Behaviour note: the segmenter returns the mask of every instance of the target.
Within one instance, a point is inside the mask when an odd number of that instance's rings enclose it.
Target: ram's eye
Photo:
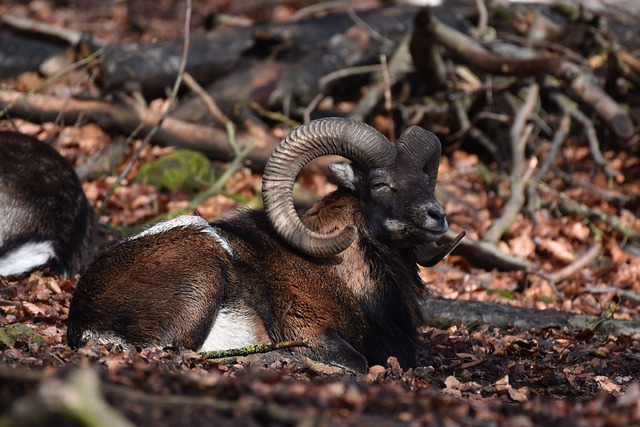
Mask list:
[[[376,190],[380,190],[386,187],[387,188],[391,187],[388,184],[384,182],[379,182],[371,185],[371,190],[378,191]]]

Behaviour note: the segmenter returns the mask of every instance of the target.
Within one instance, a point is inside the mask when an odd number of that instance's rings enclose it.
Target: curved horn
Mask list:
[[[429,189],[432,193],[435,189],[441,154],[441,144],[438,138],[432,133],[418,126],[411,126],[403,132],[398,140],[397,144],[402,144],[397,149],[403,150],[408,154],[410,158],[414,159],[429,177]]]
[[[326,235],[312,231],[304,225],[294,209],[292,190],[296,176],[308,162],[323,155],[340,155],[352,161],[359,168],[363,170],[392,165],[396,154],[394,146],[380,133],[368,125],[351,119],[333,118],[326,118],[312,121],[294,130],[277,146],[266,165],[262,183],[263,200],[266,213],[274,229],[288,244],[309,255],[318,257],[331,256],[343,251],[353,242],[357,233],[354,225],[350,225],[341,230]]]

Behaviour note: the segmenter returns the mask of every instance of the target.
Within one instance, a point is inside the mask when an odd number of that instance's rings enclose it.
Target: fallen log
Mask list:
[[[146,97],[162,96],[166,87],[173,85],[179,67],[184,39],[181,37],[142,44],[136,43],[114,45],[106,48],[100,66],[99,81],[106,91],[120,90],[128,83],[137,81]],[[231,28],[210,33],[196,32],[191,35],[186,71],[201,83],[207,83],[235,69],[239,65],[242,53],[253,46],[250,29],[245,28]],[[103,46],[93,46],[92,51]]]
[[[104,130],[115,129],[126,135],[138,130],[143,137],[159,121],[161,114],[150,111],[143,106],[126,103],[115,103],[99,100],[83,100],[72,98],[65,99],[47,95],[34,94],[29,96],[17,91],[0,90],[0,107],[3,113],[9,113],[15,117],[42,123],[42,122],[62,120],[66,123],[74,123],[82,120],[95,122]],[[186,122],[167,116],[158,132],[153,136],[152,143],[163,146],[172,146],[200,151],[211,158],[226,162],[233,160],[235,154],[228,142],[227,132],[223,130]],[[247,159],[251,168],[257,171],[262,171],[274,147],[280,142],[267,133],[254,134],[249,131],[239,131],[235,138],[241,149],[257,144],[257,148],[253,150]]]
[[[640,320],[620,320],[548,309],[542,310],[475,301],[453,300],[436,297],[425,297],[420,302],[423,317],[426,325],[441,328],[447,328],[454,325],[463,325],[469,329],[480,326],[503,329],[516,328],[522,330],[554,328],[569,328],[575,330],[592,330],[605,334],[618,335],[631,335],[640,333]]]

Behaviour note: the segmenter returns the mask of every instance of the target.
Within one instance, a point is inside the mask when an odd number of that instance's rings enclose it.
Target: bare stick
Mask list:
[[[538,103],[539,85],[533,84],[528,89],[524,103],[516,115],[510,131],[511,144],[512,150],[512,176],[517,178],[523,174],[524,166],[524,158],[527,139],[523,137],[525,126]]]
[[[184,39],[182,56],[177,76],[165,110],[155,125],[151,129],[145,137],[121,174],[120,173],[107,193],[98,212],[98,216],[105,212],[108,201],[115,190],[124,178],[129,172],[133,164],[139,157],[143,149],[149,142],[162,126],[163,123],[168,116],[176,102],[179,89],[181,84],[182,78],[185,72],[189,49],[190,41],[191,0],[186,0],[186,7],[184,33]]]
[[[265,353],[279,349],[299,347],[308,347],[308,339],[304,339],[299,341],[288,341],[276,343],[271,343],[251,345],[242,348],[201,352],[203,359],[215,359],[231,357],[244,356],[254,354]]]
[[[42,35],[51,36],[67,42],[73,46],[77,46],[80,42],[82,40],[83,32],[53,25],[45,22],[33,20],[33,19],[26,17],[8,14],[1,18],[1,22],[6,25],[23,31],[27,31],[41,34]]]
[[[351,20],[358,26],[366,30],[370,35],[373,39],[385,45],[393,44],[393,41],[385,37],[376,31],[357,15],[351,4],[348,4],[346,11]]]
[[[382,54],[380,56],[380,60],[382,68],[382,76],[384,87],[384,108],[387,113],[389,121],[389,138],[391,142],[395,141],[395,131],[394,124],[392,116],[392,107],[391,84],[391,80],[388,67],[386,55]]]
[[[0,105],[5,105],[13,116],[39,122],[54,121],[61,113],[64,121],[71,122],[82,120],[98,123],[101,127],[116,129],[125,134],[132,134],[138,129],[145,133],[150,131],[157,123],[161,115],[142,106],[128,103],[116,103],[93,99],[77,99],[73,98],[63,99],[54,96],[39,94],[26,95],[19,91],[0,90]],[[216,128],[183,121],[170,116],[165,118],[163,125],[153,137],[153,143],[162,146],[171,146],[200,151],[212,158],[225,162],[231,162],[237,155],[230,149],[228,132]],[[280,141],[266,133],[257,136],[249,132],[243,132],[237,135],[237,141],[240,148],[247,147],[258,141],[262,142],[259,149],[253,150],[248,157],[251,169],[258,172],[262,171],[272,151]]]
[[[545,161],[533,177],[534,180],[541,180],[548,171],[556,157],[560,147],[566,139],[570,129],[571,123],[571,119],[569,115],[565,114],[562,118],[559,126],[554,134],[549,152]]]
[[[488,12],[484,0],[475,0],[476,6],[478,10],[478,24],[475,30],[477,36],[481,36],[486,30],[488,21]]]
[[[409,52],[409,39],[407,36],[398,46],[390,59],[388,69],[390,84],[393,84],[409,72],[413,68],[412,63],[411,56]],[[363,120],[378,104],[380,100],[384,95],[385,87],[384,77],[380,74],[365,96],[363,96],[354,110],[349,117],[358,120]]]
[[[310,121],[311,119],[311,114],[325,95],[323,92],[319,92],[304,110],[303,113],[303,121],[306,123]]]
[[[425,8],[419,12],[421,17],[420,22],[428,23],[426,29],[431,36],[447,49],[478,69],[491,74],[513,76],[534,76],[543,74],[555,76],[569,86],[577,98],[591,106],[597,113],[611,128],[616,135],[625,140],[630,139],[634,133],[634,126],[628,114],[620,108],[616,102],[601,88],[593,83],[592,76],[586,73],[577,65],[559,57],[541,57],[521,60],[500,57],[490,52],[470,37],[439,21],[431,15],[429,9]]]
[[[524,154],[527,141],[533,129],[533,125],[524,125],[537,104],[539,86],[535,84],[530,86],[524,103],[515,118],[510,132],[512,149],[512,171],[510,179],[510,185],[511,195],[505,206],[501,217],[495,220],[484,236],[484,240],[490,242],[497,243],[505,232],[509,230],[523,206],[525,201],[524,191],[529,180],[537,163],[535,156],[531,158],[528,165],[525,165]]]
[[[372,65],[367,65],[351,67],[338,70],[330,73],[320,78],[318,82],[320,88],[324,88],[330,83],[336,80],[355,75],[364,74],[368,74],[374,72],[381,72],[381,64],[370,64]]]
[[[582,124],[587,138],[592,156],[596,162],[598,164],[602,167],[609,178],[615,178],[621,174],[612,168],[603,156],[599,146],[600,146],[596,131],[592,121],[578,108],[577,104],[561,93],[554,93],[551,98],[558,104],[565,114],[569,114],[573,118]]]
[[[635,302],[640,302],[640,295],[631,291],[627,290],[614,286],[601,286],[587,285],[585,290],[589,293],[594,294],[613,293],[621,297],[629,300]]]
[[[460,98],[456,98],[452,99],[453,105],[461,130],[464,129],[465,134],[467,132],[487,150],[499,164],[505,163],[502,157],[498,148],[479,128],[475,126],[469,118],[467,110],[464,101]],[[462,134],[458,135],[461,131],[449,137],[449,140],[453,141],[455,137],[461,137]]]
[[[229,123],[233,123],[218,107],[215,102],[209,94],[189,73],[185,72],[183,76],[183,80],[186,86],[198,96],[204,104],[213,119],[221,126],[226,127]]]
[[[586,253],[581,256],[575,261],[556,271],[546,275],[547,279],[554,283],[554,284],[569,278],[594,262],[600,254],[601,250],[601,246],[598,243],[589,249]]]

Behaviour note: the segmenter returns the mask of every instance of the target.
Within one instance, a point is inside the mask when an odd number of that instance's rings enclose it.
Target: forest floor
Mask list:
[[[590,328],[498,328],[479,322],[423,326],[416,369],[402,370],[394,358],[362,375],[324,375],[304,365],[284,351],[265,362],[251,359],[209,360],[184,349],[117,349],[109,345],[90,345],[74,352],[66,346],[66,318],[78,275],[65,279],[40,270],[24,277],[0,277],[0,426],[72,425],[292,425],[575,426],[640,426],[640,335],[600,332],[597,322]],[[396,80],[387,106],[383,101],[365,115],[367,121],[389,136],[408,124],[419,124],[436,132],[444,142],[437,192],[454,231],[466,230],[469,240],[478,242],[495,232],[493,225],[504,216],[519,178],[526,200],[492,244],[504,256],[527,263],[508,270],[456,251],[432,269],[421,269],[426,294],[451,299],[497,303],[518,308],[552,309],[625,322],[640,319],[640,166],[638,128],[640,108],[637,81],[627,75],[617,98],[635,125],[631,135],[615,136],[617,130],[587,107],[587,121],[576,115],[565,125],[562,107],[552,106],[548,82],[528,77],[493,85],[469,76],[469,68],[456,67],[454,82],[441,90],[453,106],[455,95],[473,91],[477,97],[466,105],[471,123],[463,126],[452,108],[444,112],[428,103],[438,94],[415,95],[412,90],[421,85],[418,65]],[[106,171],[82,174],[84,192],[98,215],[102,248],[170,212],[188,208],[203,186],[166,188],[136,178],[142,166],[177,150],[175,146],[145,142],[140,136],[124,143],[122,132],[102,126],[98,120],[50,120],[2,109],[1,129],[16,129],[49,142],[79,170],[110,145],[120,144],[124,151]],[[81,2],[44,0],[0,4],[0,15],[21,16],[83,32],[110,43],[133,42],[144,43],[183,35],[184,1],[90,2],[94,7],[80,7]],[[97,68],[80,68],[62,75],[51,84],[41,72],[26,72],[0,79],[0,104],[11,91],[43,94],[61,99],[74,95],[93,96],[114,104],[123,94],[102,90],[94,79]],[[247,164],[239,166],[218,193],[196,205],[195,211],[210,220],[235,207],[259,207],[261,173]],[[217,12],[278,26],[305,8],[305,2],[274,3],[268,8],[250,1],[243,6],[194,0],[191,28],[206,29]],[[253,114],[237,120],[257,139],[279,140],[303,118],[299,111],[286,114],[272,104],[257,108],[252,104]],[[313,115],[353,115],[376,81],[373,77],[348,81],[359,89],[330,88],[317,97]],[[528,112],[517,136],[527,135],[523,170],[515,170],[511,133],[526,107],[528,96],[539,96],[539,105]],[[300,175],[301,186],[313,200],[336,188],[319,168],[311,168]],[[599,83],[605,80],[606,65],[598,65],[591,44],[562,37],[556,41],[583,56]],[[518,29],[532,25],[531,7],[513,18],[510,25]],[[159,114],[168,104],[166,94],[146,100],[148,110]],[[494,150],[478,143],[471,128],[490,137]],[[214,159],[215,171],[225,170],[231,163]],[[639,46],[623,45],[637,61]],[[379,2],[371,1],[358,6],[377,7]],[[563,128],[562,145],[554,144]],[[549,170],[536,175],[544,163]],[[591,27],[582,35],[597,33]],[[593,148],[593,134],[600,142]]]

